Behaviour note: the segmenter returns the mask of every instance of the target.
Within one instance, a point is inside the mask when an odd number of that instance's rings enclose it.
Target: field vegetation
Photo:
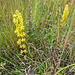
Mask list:
[[[0,0],[0,75],[74,75],[75,73],[75,0]]]

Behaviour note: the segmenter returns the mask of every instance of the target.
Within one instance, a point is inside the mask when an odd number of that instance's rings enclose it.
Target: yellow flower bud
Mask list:
[[[22,37],[26,36],[26,33],[22,32],[21,34],[21,38]]]
[[[19,12],[17,9],[15,13],[17,14],[15,15],[19,14]]]

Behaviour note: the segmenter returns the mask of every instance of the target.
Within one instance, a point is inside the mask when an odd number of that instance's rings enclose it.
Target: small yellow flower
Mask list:
[[[22,16],[19,16],[18,19],[21,20],[22,18]]]
[[[21,41],[23,42],[26,41],[25,37],[24,39],[23,37]]]
[[[21,16],[21,14],[17,9],[16,12],[15,12],[17,16]]]
[[[24,47],[22,46],[24,45],[20,45],[20,48]]]
[[[20,45],[21,43],[21,39],[18,39],[17,44]]]
[[[26,50],[21,50],[21,54],[26,53]]]
[[[24,48],[22,49],[26,48],[26,45],[22,44],[24,45],[20,45],[20,48]]]
[[[26,45],[23,44],[23,49],[26,48]]]
[[[19,38],[20,36],[20,32],[17,32],[16,34]]]
[[[18,16],[21,16],[21,13],[19,13]]]
[[[13,32],[18,33],[19,32],[19,28],[15,28],[17,29]]]
[[[23,54],[23,50],[21,50],[21,54]]]
[[[26,33],[22,32],[21,34],[21,38],[22,37],[26,36]]]
[[[13,19],[14,24],[18,24],[18,20],[14,18]]]
[[[24,26],[22,26],[21,25],[20,30],[24,30]]]
[[[21,17],[20,22],[23,22],[23,18],[22,19]]]
[[[26,50],[24,50],[24,53],[26,53]]]

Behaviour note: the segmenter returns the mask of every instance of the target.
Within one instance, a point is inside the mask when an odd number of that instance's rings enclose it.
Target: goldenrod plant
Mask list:
[[[17,42],[17,43],[21,49],[21,54],[26,53],[26,49],[25,48],[27,47],[25,46],[27,45],[23,44],[26,40],[25,36],[26,38],[26,34],[23,30],[26,28],[23,26],[23,19],[20,12],[17,10],[16,10],[15,14],[13,16],[13,21],[16,27],[16,30],[14,31],[18,38],[19,38]]]
[[[69,11],[68,6],[68,5],[67,3],[64,9],[61,22],[63,23],[60,24],[61,26],[62,27],[65,25],[68,18]]]

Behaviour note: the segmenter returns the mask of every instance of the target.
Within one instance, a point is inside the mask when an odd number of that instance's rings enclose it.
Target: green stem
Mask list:
[[[74,66],[75,66],[75,64],[72,64],[67,66],[63,68],[61,68],[61,69],[57,71],[55,75],[56,75],[61,71],[69,67]]]

